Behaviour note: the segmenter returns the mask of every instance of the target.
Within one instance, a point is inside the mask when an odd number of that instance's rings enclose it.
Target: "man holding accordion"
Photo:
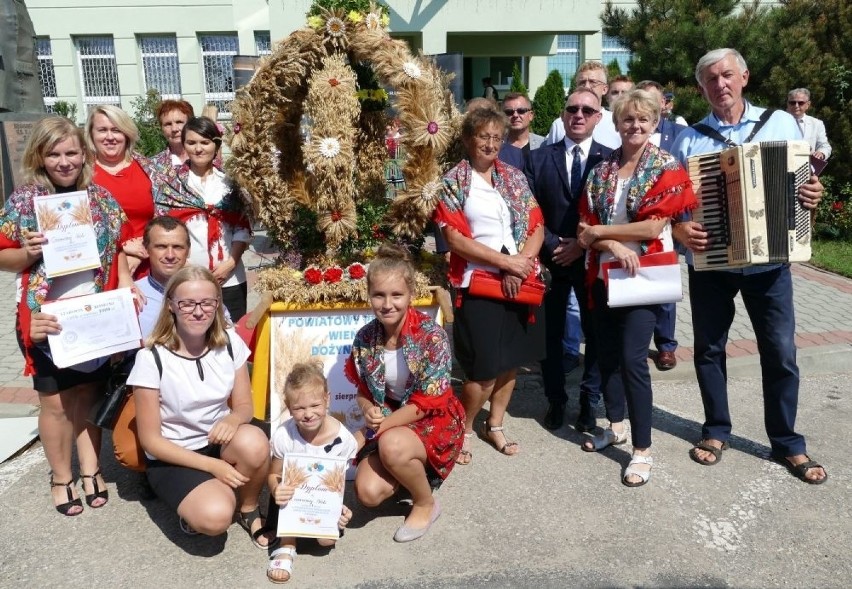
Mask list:
[[[796,358],[792,278],[789,263],[770,263],[730,269],[696,270],[690,254],[689,281],[694,334],[694,362],[705,412],[701,439],[689,452],[696,463],[709,466],[717,464],[727,448],[732,426],[727,393],[726,343],[735,312],[734,299],[739,291],[742,296],[757,339],[762,371],[765,422],[773,457],[805,483],[822,484],[828,477],[826,470],[807,455],[804,437],[795,431],[799,386],[799,373]],[[794,118],[787,113],[755,107],[742,97],[750,75],[745,61],[737,50],[726,48],[710,51],[698,61],[695,76],[712,109],[708,116],[680,134],[672,149],[673,154],[686,166],[689,157],[721,150],[745,143],[800,140],[802,136]],[[719,236],[691,218],[674,225],[673,235],[695,255],[708,250]],[[809,174],[798,190],[799,203],[807,209],[814,209],[822,197],[823,187],[817,177]]]

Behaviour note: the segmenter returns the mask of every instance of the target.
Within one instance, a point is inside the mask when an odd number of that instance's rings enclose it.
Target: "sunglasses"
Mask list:
[[[517,108],[515,109],[503,109],[504,114],[509,117],[513,116],[514,114],[523,115],[527,114],[527,113],[531,112],[532,108]]]
[[[801,106],[805,105],[808,101],[804,101],[788,100],[788,105],[793,106]]]
[[[599,113],[600,111],[591,107],[587,106],[578,106],[573,105],[565,107],[565,111],[571,114],[576,114],[581,111],[585,117],[590,117],[595,114]]]

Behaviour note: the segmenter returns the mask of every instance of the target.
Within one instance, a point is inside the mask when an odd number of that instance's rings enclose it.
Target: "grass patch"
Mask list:
[[[812,244],[813,250],[812,257],[810,263],[815,266],[847,277],[852,278],[852,241],[834,240],[814,240]]]

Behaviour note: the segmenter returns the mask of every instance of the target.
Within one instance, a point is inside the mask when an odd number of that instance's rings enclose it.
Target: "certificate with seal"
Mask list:
[[[133,296],[130,287],[111,291],[59,300],[43,304],[41,308],[42,312],[56,316],[62,331],[56,335],[48,335],[48,343],[54,364],[61,369],[118,352],[140,348],[142,344],[142,338]]]
[[[284,461],[282,480],[286,485],[295,487],[294,495],[284,507],[280,508],[277,532],[278,537],[299,537],[339,539],[338,522],[342,511],[344,490],[348,460],[342,457],[328,457],[303,454],[286,454]]]
[[[46,274],[50,278],[66,275],[82,271],[100,268],[101,262],[87,192],[82,190],[74,192],[36,197],[33,200],[38,228],[48,240],[42,247],[43,260]]]

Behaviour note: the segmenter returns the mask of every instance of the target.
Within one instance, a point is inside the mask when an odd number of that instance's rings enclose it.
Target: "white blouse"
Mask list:
[[[475,172],[472,176],[470,191],[464,205],[464,213],[470,226],[473,239],[498,252],[505,247],[511,256],[518,253],[511,227],[511,217],[508,207],[499,192]],[[500,272],[496,267],[468,261],[462,280],[461,287],[469,286],[470,277],[474,269],[483,269],[493,272]]]

